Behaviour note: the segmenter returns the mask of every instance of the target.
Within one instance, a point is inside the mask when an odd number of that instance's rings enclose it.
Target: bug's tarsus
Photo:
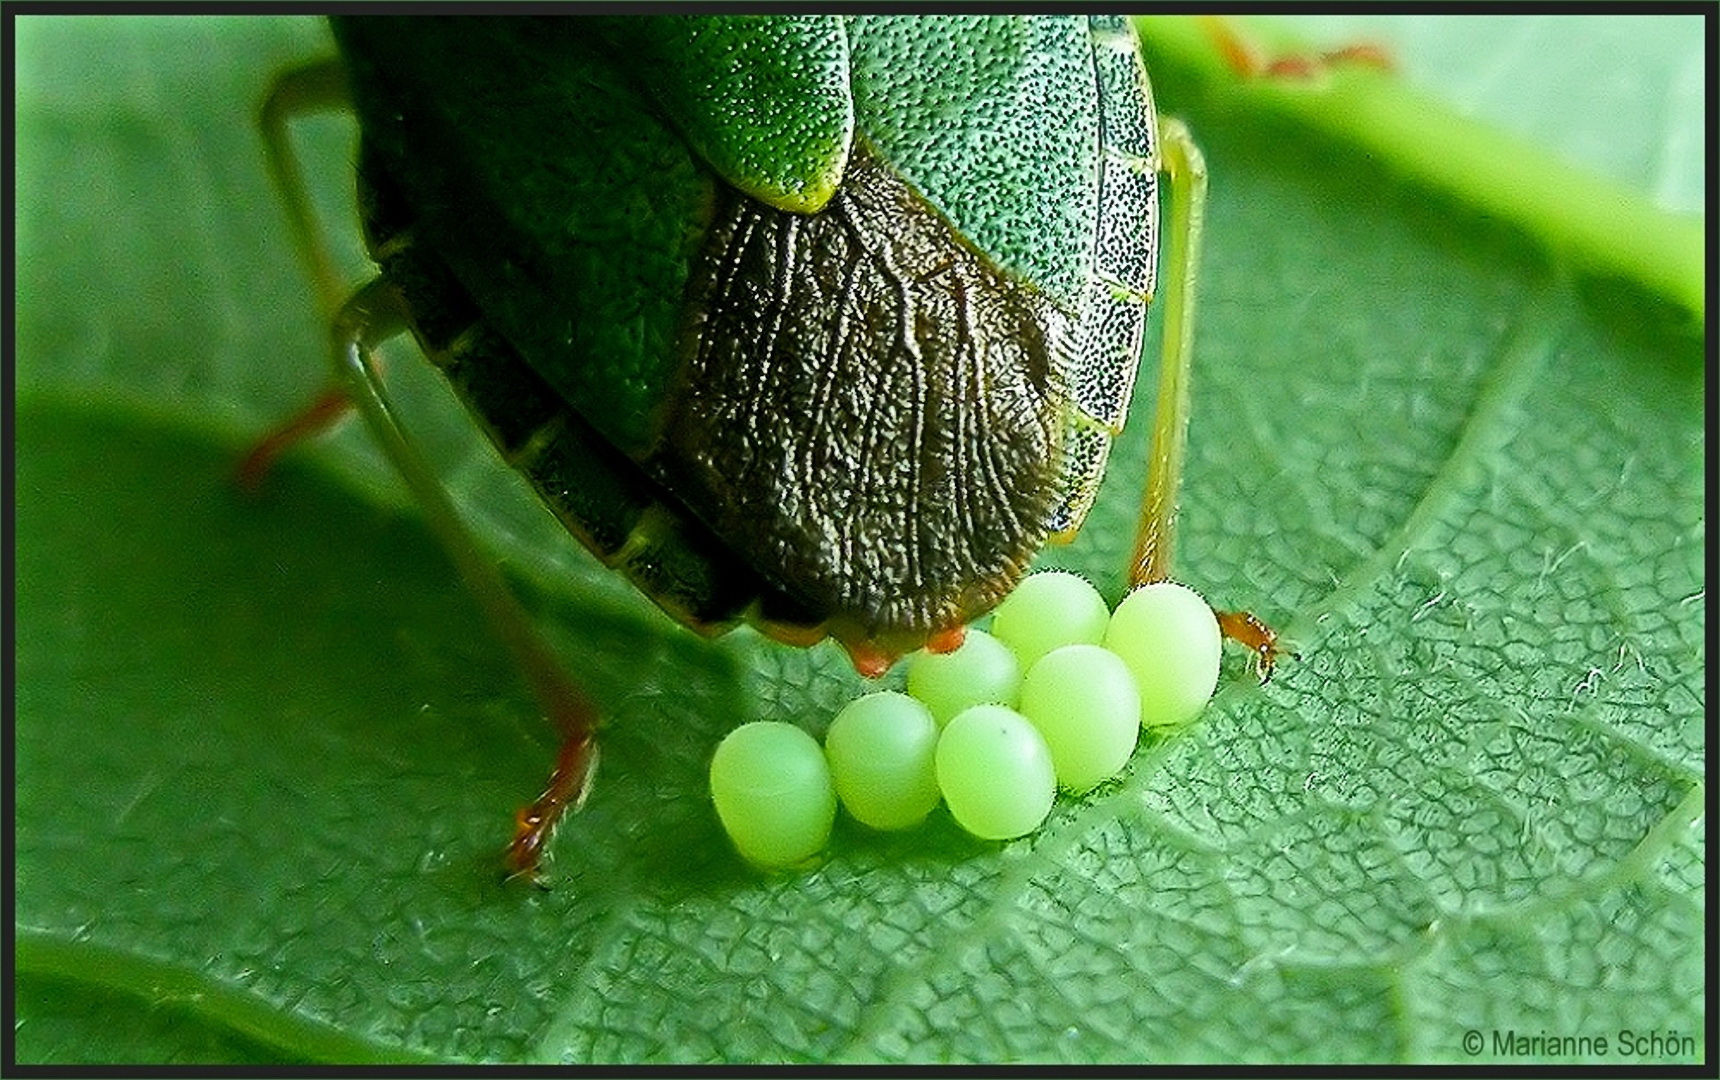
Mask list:
[[[1277,633],[1251,612],[1243,611],[1215,612],[1223,636],[1237,642],[1250,652],[1253,666],[1263,686],[1269,682],[1279,659],[1284,656],[1299,659],[1299,655],[1281,648]]]
[[[561,818],[582,806],[589,792],[599,759],[599,748],[594,734],[595,718],[587,709],[581,709],[578,716],[561,722],[562,729],[583,728],[564,740],[548,785],[538,799],[517,811],[514,836],[504,858],[508,880],[523,878],[542,888],[549,887],[539,870],[543,854]]]
[[[1244,79],[1310,80],[1329,68],[1348,65],[1370,67],[1389,73],[1396,68],[1387,48],[1375,43],[1359,42],[1338,48],[1310,54],[1294,53],[1268,57],[1238,29],[1229,17],[1208,15],[1200,17],[1201,24],[1229,67]]]
[[[235,471],[235,482],[244,491],[254,493],[260,489],[268,473],[282,454],[299,442],[327,431],[351,413],[352,403],[343,390],[331,389],[323,392],[304,408],[261,437],[242,458]]]

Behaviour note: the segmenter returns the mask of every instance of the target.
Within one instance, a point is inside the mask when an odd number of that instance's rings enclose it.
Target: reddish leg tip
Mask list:
[[[540,869],[544,853],[557,825],[568,812],[577,811],[587,798],[596,769],[599,751],[594,735],[587,730],[569,737],[563,744],[547,788],[539,798],[516,813],[514,836],[505,853],[503,862],[509,879],[524,878],[541,887],[546,887]]]
[[[1223,636],[1239,643],[1253,654],[1255,667],[1263,686],[1270,680],[1278,660],[1283,653],[1279,647],[1277,633],[1250,612],[1215,612]]]
[[[518,833],[510,844],[504,857],[505,875],[507,880],[523,878],[537,885],[542,885],[540,866],[545,835],[534,827]]]

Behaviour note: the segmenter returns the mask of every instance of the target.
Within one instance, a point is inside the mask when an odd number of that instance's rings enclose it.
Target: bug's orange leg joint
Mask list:
[[[1361,42],[1313,54],[1291,54],[1267,57],[1224,16],[1200,16],[1201,24],[1229,66],[1242,78],[1308,79],[1333,66],[1353,65],[1370,67],[1389,72],[1395,67],[1389,52],[1380,44]]]
[[[516,833],[506,856],[510,875],[538,880],[537,869],[546,844],[561,816],[581,805],[589,789],[597,761],[595,707],[566,673],[495,565],[463,523],[448,493],[400,423],[380,373],[369,357],[373,347],[403,331],[407,321],[402,299],[385,278],[377,277],[351,298],[335,318],[330,341],[337,375],[384,452],[421,505],[427,521],[485,615],[492,630],[509,650],[536,698],[564,740],[549,786],[541,797],[517,816]]]

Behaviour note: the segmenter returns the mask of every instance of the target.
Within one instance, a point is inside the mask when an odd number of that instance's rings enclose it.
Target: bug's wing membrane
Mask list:
[[[755,198],[782,209],[811,213],[821,208],[836,190],[849,154],[854,130],[847,35],[838,16],[770,16],[630,16],[581,19],[607,45],[618,66],[630,72],[687,142],[727,183]]]
[[[1062,316],[1042,294],[1019,284],[977,254],[895,172],[858,143],[843,186],[822,213],[809,217],[783,213],[728,193],[719,207],[703,268],[693,282],[688,363],[666,413],[665,442],[652,467],[691,510],[810,609],[837,613],[828,630],[843,641],[896,655],[918,646],[934,631],[964,623],[1006,596],[1041,544],[1055,486],[1062,406],[1052,350]]]

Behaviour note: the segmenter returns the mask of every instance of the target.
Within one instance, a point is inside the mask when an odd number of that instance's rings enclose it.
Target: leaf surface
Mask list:
[[[1302,654],[1262,689],[1233,653],[1213,705],[1186,731],[1146,740],[1123,779],[1059,804],[1040,833],[1009,845],[968,839],[943,813],[902,837],[839,824],[827,863],[803,876],[757,877],[731,853],[709,808],[704,769],[721,734],[748,719],[788,719],[816,731],[861,684],[834,646],[791,651],[742,630],[712,643],[688,635],[575,548],[477,441],[433,372],[405,346],[388,358],[413,427],[609,721],[595,796],[556,841],[553,892],[504,887],[494,873],[512,809],[540,786],[555,742],[396,483],[356,429],[294,455],[251,500],[228,482],[241,447],[318,387],[320,334],[262,171],[250,117],[273,69],[327,48],[318,24],[291,19],[23,18],[18,21],[16,911],[20,1060],[981,1061],[1464,1061],[1466,1031],[1609,1036],[1627,1028],[1691,1037],[1660,1060],[1700,1060],[1703,1022],[1705,612],[1701,339],[1650,283],[1592,278],[1541,231],[1517,228],[1356,149],[1212,87],[1173,50],[1150,56],[1161,107],[1186,117],[1205,148],[1213,178],[1178,574],[1220,606],[1248,606],[1282,629]],[[1122,585],[1153,385],[1149,370],[1087,531],[1044,561],[1088,572],[1114,600]],[[331,116],[301,126],[326,220],[351,221],[349,126]],[[354,281],[364,272],[355,237],[337,228]],[[1700,112],[1656,121],[1670,141]]]

